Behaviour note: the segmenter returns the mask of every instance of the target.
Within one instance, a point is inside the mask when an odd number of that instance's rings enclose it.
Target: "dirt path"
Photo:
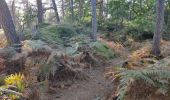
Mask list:
[[[83,72],[90,77],[88,80],[78,81],[77,81],[70,86],[69,86],[66,88],[60,89],[56,91],[58,92],[54,94],[47,100],[107,100],[105,99],[109,96],[113,89],[114,85],[111,81],[112,80],[107,79],[104,77],[105,73],[105,69],[107,69],[107,67],[103,67],[94,68],[90,70],[91,69],[87,69]],[[112,63],[115,64],[121,60],[120,58],[115,58]]]

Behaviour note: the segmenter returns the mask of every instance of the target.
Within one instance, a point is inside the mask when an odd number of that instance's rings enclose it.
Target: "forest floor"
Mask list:
[[[106,66],[99,66],[86,69],[85,69],[82,71],[84,75],[89,77],[88,78],[87,80],[75,80],[74,82],[70,82],[62,83],[60,83],[64,85],[59,88],[52,90],[57,90],[53,93],[48,94],[44,94],[44,100],[111,100],[109,99],[112,94],[111,94],[116,87],[112,81],[112,80],[105,77],[108,70],[114,66],[121,66],[121,65],[126,59],[129,53],[129,51],[124,48],[120,48],[117,44],[112,41],[110,41],[110,42],[98,37],[98,40],[105,43],[111,48],[118,51],[116,52],[118,53],[122,53],[119,56],[107,62]],[[49,96],[46,96],[47,95]]]
[[[110,66],[100,66],[100,67],[89,69],[87,69],[83,71],[85,75],[87,75],[89,78],[87,80],[79,81],[75,81],[74,83],[70,83],[73,85],[69,85],[65,87],[59,88],[58,88],[56,93],[52,94],[51,93],[48,97],[44,97],[43,96],[44,100],[105,100],[109,98],[112,92],[114,87],[114,83],[109,79],[108,80],[105,76],[107,68],[110,68]],[[120,58],[116,58],[112,60],[112,66],[116,66],[118,63],[119,62],[124,61]]]
[[[112,96],[113,97],[117,97],[117,94],[115,92],[117,89],[117,83],[113,82],[113,78],[112,74],[115,72],[116,68],[125,68],[137,70],[146,68],[146,67],[160,61],[150,56],[151,45],[151,41],[149,40],[141,42],[142,43],[128,40],[122,43],[121,42],[109,41],[106,37],[105,39],[102,35],[97,37],[97,41],[95,45],[97,49],[102,55],[103,51],[106,56],[101,55],[97,55],[94,47],[88,47],[94,45],[93,43],[89,43],[89,45],[85,45],[81,44],[78,50],[74,44],[72,48],[66,48],[70,51],[78,51],[78,53],[73,55],[68,55],[66,51],[65,55],[63,53],[62,55],[63,49],[62,47],[61,49],[59,44],[57,48],[53,48],[49,47],[49,44],[46,44],[42,41],[37,40],[23,41],[23,50],[24,52],[18,55],[14,55],[14,58],[18,58],[16,62],[23,58],[25,59],[23,64],[25,68],[24,75],[26,75],[27,83],[33,83],[33,85],[29,85],[39,89],[34,93],[37,93],[41,100],[113,100]],[[162,46],[161,47],[162,55],[164,58],[170,55],[169,41],[161,41]],[[47,85],[45,80],[38,80],[39,76],[45,77],[38,72],[44,71],[50,72],[53,76],[48,75]],[[82,38],[78,38],[77,40],[88,40],[87,36]],[[0,42],[0,45],[4,46],[4,42]],[[109,56],[112,55],[109,50],[115,54],[114,56]],[[81,79],[76,77],[80,75]],[[32,100],[39,100],[37,99],[29,99]],[[45,91],[40,89],[46,89]],[[132,100],[131,98],[126,100]],[[49,66],[45,66],[48,64]],[[73,44],[75,43],[70,42]],[[105,45],[101,44],[104,43]],[[2,58],[5,59],[7,58]]]
[[[128,60],[126,59],[130,60],[128,62],[135,65],[139,65],[136,69],[140,69],[144,67],[144,66],[148,66],[148,63],[141,65],[139,63],[141,59],[145,60],[146,59],[145,56],[148,56],[148,50],[151,50],[147,47],[151,47],[150,46],[147,40],[145,44],[145,42],[139,46],[137,46],[137,44],[134,45],[138,47],[135,47],[136,49],[130,51],[129,48],[121,46],[120,45],[113,42],[104,40],[104,39],[99,38],[97,39],[105,43],[117,53],[119,53],[119,56],[107,62],[109,62],[106,66],[94,67],[91,69],[85,69],[84,68],[83,73],[89,77],[87,80],[83,80],[79,81],[77,80],[70,84],[61,88],[58,88],[56,92],[54,94],[50,94],[48,98],[44,99],[45,100],[111,100],[114,98],[110,99],[111,97],[111,96],[115,95],[114,91],[115,92],[117,87],[116,83],[113,83],[111,79],[106,78],[106,74],[110,71],[109,70],[115,66],[120,66]],[[163,54],[167,56],[169,50],[165,49],[168,51],[164,52],[165,48],[165,47],[169,47],[166,45],[169,43],[163,42],[164,45],[162,47]],[[136,60],[133,59],[135,58]],[[137,63],[136,61],[137,59]]]

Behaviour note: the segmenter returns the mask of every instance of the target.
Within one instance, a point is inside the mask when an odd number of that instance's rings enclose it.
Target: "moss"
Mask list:
[[[107,58],[107,59],[111,59],[116,57],[115,53],[105,44],[99,41],[97,41],[92,44],[92,48],[99,54]]]

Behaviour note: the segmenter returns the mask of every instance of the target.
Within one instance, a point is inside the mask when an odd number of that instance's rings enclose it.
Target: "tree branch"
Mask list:
[[[8,93],[13,94],[20,96],[22,96],[23,98],[23,94],[15,91],[3,88],[0,88],[0,91]]]

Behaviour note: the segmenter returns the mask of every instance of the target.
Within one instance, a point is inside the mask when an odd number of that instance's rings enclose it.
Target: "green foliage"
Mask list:
[[[25,27],[30,28],[32,26],[35,19],[37,15],[34,8],[30,5],[29,4],[27,9],[26,7],[23,17],[23,23],[27,26]],[[35,23],[34,22],[34,24],[35,24]]]
[[[25,50],[29,52],[47,52],[45,53],[50,52],[52,51],[50,47],[49,48],[48,44],[40,40],[27,40],[23,41],[23,50]]]
[[[149,35],[154,33],[155,21],[155,9],[156,11],[155,5],[155,1],[153,0],[134,0],[136,1],[128,0],[112,0],[110,1],[109,2],[109,14],[111,15],[110,20],[110,22],[114,23],[118,25],[122,25],[125,26],[121,28],[117,28],[117,31],[121,31],[127,35],[137,40],[139,40],[143,34],[144,33],[148,33]]]
[[[115,76],[115,78],[119,78],[120,79],[120,83],[118,89],[118,93],[119,95],[118,100],[124,100],[125,97],[127,92],[128,92],[129,86],[135,82],[135,81],[139,80],[145,83],[147,84],[145,85],[149,85],[154,87],[158,89],[159,92],[165,95],[168,91],[170,84],[169,85],[170,76],[170,72],[165,68],[161,68],[151,67],[153,68],[149,68],[141,70],[132,70],[122,69],[117,72]]]
[[[40,33],[38,37],[44,41],[46,41],[48,43],[61,43],[63,42],[74,35],[77,34],[77,33],[74,28],[75,27],[73,27],[70,25],[57,25],[59,26],[53,25],[44,25],[40,27]]]
[[[25,88],[24,75],[19,73],[20,74],[12,74],[6,77],[4,81],[5,81],[5,85],[11,85],[16,86],[19,91],[22,92],[24,89]]]
[[[39,38],[47,42],[48,43],[54,43],[61,42],[61,39],[59,38],[59,34],[57,30],[57,26],[53,25],[54,26],[49,26],[41,28],[40,29],[40,33],[42,34],[39,34]]]
[[[112,52],[114,51],[110,49],[106,44],[99,41],[95,41],[97,42],[91,43],[91,47],[95,50],[94,51],[105,57],[109,59],[114,58],[116,56],[114,52]]]
[[[120,20],[128,15],[129,6],[127,1],[125,0],[111,0],[109,3],[109,12],[112,16],[112,19],[116,19],[118,21],[122,21]]]
[[[92,33],[92,30],[91,27],[88,27],[88,25],[86,26],[86,25],[74,25],[75,30],[78,34],[89,34]],[[88,24],[88,23],[87,23]]]
[[[139,39],[142,34],[142,33],[147,32],[153,34],[154,32],[154,27],[155,23],[154,20],[150,19],[147,19],[145,16],[144,18],[142,17],[140,18],[138,18],[132,21],[130,21],[126,23],[126,26],[125,33],[126,31],[128,35],[135,39]]]

